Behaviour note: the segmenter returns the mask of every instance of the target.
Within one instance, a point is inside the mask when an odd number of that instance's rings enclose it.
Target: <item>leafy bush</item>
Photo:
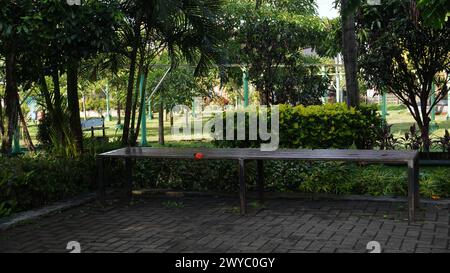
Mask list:
[[[445,132],[444,136],[435,141],[435,144],[439,147],[441,148],[444,153],[446,152],[450,154],[450,132],[447,130],[445,130]]]
[[[97,170],[96,165],[95,154],[114,149],[120,146],[118,143],[105,143],[102,145],[98,144],[93,148],[91,153],[85,154],[77,158],[72,158],[45,152],[34,155],[28,154],[23,156],[13,157],[0,157],[0,217],[6,216],[16,212],[41,207],[63,199],[75,196],[85,191],[96,189]],[[114,163],[110,164],[115,164],[105,169],[113,173],[108,177],[117,177],[117,181],[121,176],[118,174],[123,173],[123,168],[120,164]]]
[[[88,190],[93,187],[96,178],[95,174],[95,165],[90,162],[96,162],[92,157],[76,159],[58,158],[46,155],[41,154],[34,156],[29,156],[13,158],[0,158],[0,217],[19,211],[43,206],[62,199],[67,198]]]
[[[376,196],[407,196],[407,169],[402,166],[364,165],[350,163],[334,162],[265,161],[264,173],[265,177],[265,189],[274,192],[301,192],[305,193],[356,194]],[[235,193],[238,189],[238,164],[234,161],[225,160],[217,161],[144,160],[138,162],[134,174],[135,186],[143,188],[158,188],[188,191],[214,191]],[[448,168],[423,167],[421,172],[420,181],[422,196],[429,198],[434,196],[445,197],[450,197],[450,182],[448,178]],[[251,190],[256,189],[256,162],[247,162],[247,187]]]
[[[396,138],[392,132],[392,129],[393,125],[389,125],[383,122],[382,126],[377,130],[377,142],[376,146],[381,150],[394,150],[398,148],[400,144],[399,143],[399,139]]]
[[[136,167],[134,173],[134,180],[138,184],[135,186],[146,188],[146,187],[193,191],[212,191],[233,192],[237,189],[238,173],[238,166],[236,162],[227,160],[213,161],[170,160],[149,160],[136,161]]]
[[[320,106],[298,106],[280,105],[280,148],[308,148],[317,149],[340,148],[348,148],[354,145],[358,148],[363,149],[370,149],[374,147],[376,143],[378,134],[377,130],[381,125],[381,119],[375,106],[364,105],[357,109],[353,108],[349,108],[344,104],[329,104]],[[215,140],[215,145],[221,147],[260,147],[261,141],[237,141]],[[237,133],[238,126],[244,126],[237,122],[237,114],[235,114],[235,137]],[[246,134],[248,134],[248,118],[246,118]],[[227,136],[225,125],[223,135]],[[227,119],[224,115],[224,125]]]
[[[446,197],[450,197],[450,181],[448,171],[449,173],[449,168],[434,168],[433,171],[428,171],[422,172],[421,177],[421,194],[427,198]]]
[[[404,135],[404,137],[398,138],[395,137],[392,131],[392,125],[382,124],[382,126],[377,130],[376,145],[380,150],[389,150],[404,149],[409,150],[424,151],[424,143],[421,131],[417,127],[416,125],[412,125],[409,129]],[[445,133],[443,137],[438,137],[435,139],[430,140],[432,144],[431,148],[432,148],[431,152],[435,152],[448,153],[450,156],[450,134],[448,130],[445,130]]]

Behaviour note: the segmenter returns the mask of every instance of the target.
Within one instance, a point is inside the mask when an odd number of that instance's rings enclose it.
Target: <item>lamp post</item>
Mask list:
[[[112,118],[110,108],[110,98],[109,85],[107,84],[105,89],[104,91],[106,98],[106,119],[108,122],[111,121]]]
[[[340,53],[339,53],[335,60],[336,68],[335,66],[336,74],[336,102],[339,103],[343,102],[342,94],[341,89],[341,72],[340,67],[342,63],[342,57]]]

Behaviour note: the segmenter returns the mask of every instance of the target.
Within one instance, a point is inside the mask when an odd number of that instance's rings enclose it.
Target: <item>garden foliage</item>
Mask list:
[[[343,104],[326,104],[328,105],[306,106],[301,106],[280,105],[280,148],[302,148],[319,149],[338,148],[342,149],[354,147],[362,149],[370,149],[374,147],[376,142],[378,129],[381,125],[381,119],[377,111],[375,106],[369,106],[363,105],[358,108],[350,108]],[[259,148],[262,140],[254,141],[245,140],[239,141],[216,140],[215,145],[219,147]],[[240,125],[237,121],[237,114],[235,114],[235,132]],[[248,117],[246,120],[247,135],[248,133]],[[224,128],[223,135],[227,135],[226,128]]]

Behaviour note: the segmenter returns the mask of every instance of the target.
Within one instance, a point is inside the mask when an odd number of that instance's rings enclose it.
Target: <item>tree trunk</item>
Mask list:
[[[131,127],[131,133],[130,138],[132,142],[133,147],[136,143],[137,138],[139,133],[138,134],[138,130],[135,129],[136,123],[136,113],[140,96],[140,89],[141,73],[143,73],[144,69],[143,64],[144,66],[144,59],[143,55],[141,55],[139,63],[139,67],[136,82],[135,91],[132,108]],[[139,127],[139,119],[137,123]]]
[[[422,127],[420,123],[418,123],[418,124],[421,131],[421,135],[423,143],[424,152],[429,152],[431,147],[430,130],[430,126],[431,120],[428,114],[428,104],[429,96],[426,97],[428,98],[421,98],[421,103],[420,107],[422,123]],[[420,119],[420,114],[419,117]]]
[[[3,110],[2,103],[2,99],[0,96],[0,136],[2,139],[5,133],[5,130],[3,120]]]
[[[45,104],[51,120],[51,125],[55,133],[56,131],[57,136],[54,136],[59,140],[61,145],[65,145],[66,141],[66,136],[67,130],[63,130],[65,125],[62,109],[61,103],[58,110],[54,108],[57,107],[53,103],[46,80],[43,67],[42,60],[39,65],[40,65],[39,85],[40,87],[41,93],[44,98]],[[55,80],[52,75],[53,81],[55,85]],[[59,84],[59,77],[57,83]]]
[[[25,143],[27,147],[28,150],[32,152],[35,152],[36,150],[29,132],[27,124],[22,111],[20,107],[19,108],[19,119],[22,125],[22,129],[23,129]]]
[[[121,105],[120,98],[117,103],[117,114],[118,118],[117,125],[121,125]]]
[[[15,71],[16,59],[15,52],[11,48],[7,48],[5,57],[6,61],[6,79],[5,102],[5,115],[7,123],[6,131],[2,139],[1,153],[5,155],[9,155],[12,151],[12,147],[13,135],[16,130],[18,122],[18,110],[19,104],[17,94],[17,84],[15,76]]]
[[[138,46],[136,42],[132,51],[130,62],[130,69],[129,74],[127,91],[126,100],[125,110],[124,125],[122,137],[122,146],[130,146],[130,125],[132,108],[133,100],[132,102],[133,97],[134,83],[136,68],[137,50]]]
[[[145,73],[144,78],[143,87],[144,91],[142,92],[143,96],[140,99],[138,117],[136,124],[135,135],[133,141],[134,139],[134,143],[136,143],[140,132],[141,121],[142,115],[142,111],[145,111],[145,106],[146,108],[145,101],[145,95],[146,85],[148,74],[148,68],[144,68],[143,73]]]
[[[49,112],[52,117],[55,115],[54,109],[50,93],[49,92],[48,87],[44,74],[41,74],[40,77],[39,81],[40,89],[45,101],[47,111]]]
[[[60,87],[60,80],[58,68],[56,66],[52,72],[52,79],[54,87],[54,93],[55,109],[56,113],[62,117],[62,103]]]
[[[345,69],[347,94],[348,94],[348,105],[354,107],[359,106],[360,102],[360,98],[358,80],[357,75],[358,71],[357,62],[357,45],[355,27],[355,20],[353,11],[348,11],[349,0],[341,0],[341,13],[343,25],[342,37],[343,43],[343,53]]]
[[[265,87],[264,84],[261,84],[257,85],[257,90],[259,91],[260,97],[260,104],[263,105],[269,105],[269,100],[268,91]]]
[[[421,133],[423,144],[424,152],[429,152],[431,147],[431,140],[429,135],[430,131],[430,120],[429,118],[425,118],[423,122],[424,123],[422,128],[419,129],[421,129]]]
[[[78,86],[78,77],[79,59],[70,59],[67,65],[67,92],[68,108],[70,124],[70,129],[73,139],[75,142],[78,152],[82,153],[83,147],[83,135],[81,127],[80,109],[79,105]]]
[[[161,102],[159,106],[159,124],[158,128],[159,136],[159,143],[160,145],[164,145],[165,144],[164,127],[164,104]]]
[[[262,1],[263,0],[256,0],[256,4],[255,9],[257,10],[261,7]]]

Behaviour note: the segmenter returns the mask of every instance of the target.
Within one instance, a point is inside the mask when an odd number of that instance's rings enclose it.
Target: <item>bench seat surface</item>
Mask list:
[[[406,163],[418,159],[418,152],[412,151],[387,151],[365,150],[315,150],[293,149],[282,149],[272,152],[262,151],[258,149],[226,148],[228,149],[208,148],[145,148],[137,147],[135,148],[125,148],[105,153],[98,155],[101,157],[126,158],[148,158],[171,159],[195,159],[195,155],[199,153],[203,154],[202,159],[207,159],[216,160],[220,159],[269,160],[303,160],[332,161],[358,161],[388,163]]]

